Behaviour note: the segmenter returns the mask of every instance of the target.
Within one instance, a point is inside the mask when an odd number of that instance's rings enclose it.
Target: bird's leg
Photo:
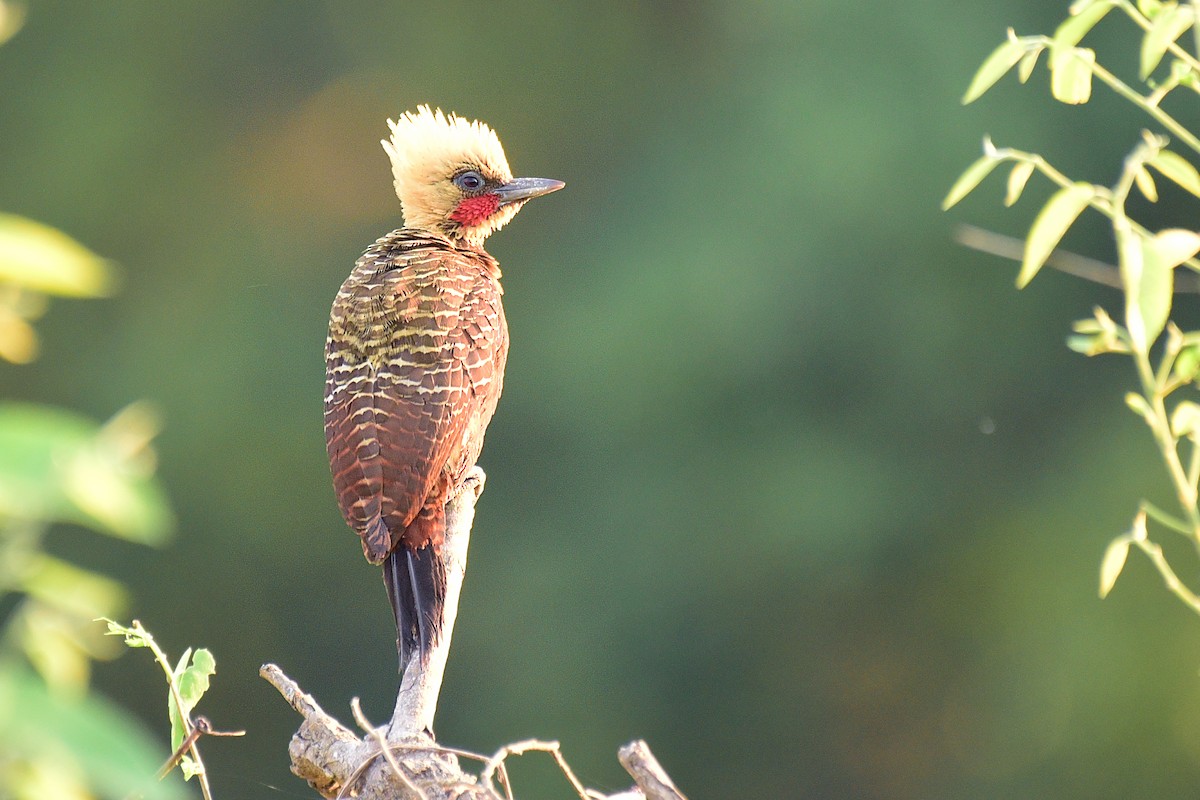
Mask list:
[[[451,489],[446,505],[446,526],[442,555],[446,568],[446,587],[443,629],[425,659],[414,657],[406,664],[387,737],[390,742],[424,736],[432,737],[433,721],[450,646],[467,560],[467,554],[476,502],[484,487],[485,477],[483,470],[476,466],[469,471],[462,482]]]

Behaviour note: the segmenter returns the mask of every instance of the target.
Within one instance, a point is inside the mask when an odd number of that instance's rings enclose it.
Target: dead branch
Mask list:
[[[427,660],[414,659],[402,679],[390,725],[376,728],[363,717],[356,698],[351,705],[365,736],[360,737],[327,713],[274,663],[261,666],[260,673],[304,719],[289,746],[292,771],[328,800],[353,797],[363,800],[513,800],[505,762],[509,757],[536,750],[550,753],[581,800],[685,800],[642,741],[633,742],[621,749],[621,762],[634,779],[637,787],[610,797],[585,788],[571,770],[556,742],[527,741],[506,746],[490,757],[439,745],[430,735],[453,628],[465,568],[475,504],[483,488],[485,477],[481,469],[474,468],[457,494],[447,503],[445,554],[448,572],[444,627]],[[480,777],[464,771],[459,763],[460,756],[483,764]]]

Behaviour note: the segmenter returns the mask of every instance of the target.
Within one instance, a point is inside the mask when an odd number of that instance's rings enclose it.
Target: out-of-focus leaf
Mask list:
[[[82,641],[79,620],[70,618],[57,610],[38,603],[25,603],[15,619],[13,630],[18,644],[51,690],[71,696],[80,696],[86,692],[90,674],[90,658]]]
[[[1010,33],[1010,38],[1000,45],[987,57],[975,74],[961,101],[964,105],[972,102],[983,94],[997,82],[1014,66],[1020,61],[1025,52],[1024,47],[1012,38]]]
[[[117,800],[137,795],[147,800],[182,800],[188,796],[181,783],[171,780],[157,781],[155,773],[167,756],[166,750],[153,740],[136,720],[97,694],[91,693],[79,698],[67,698],[48,691],[44,683],[28,670],[13,662],[6,662],[0,668],[0,750],[8,760],[27,758],[54,748],[64,749],[82,769],[93,789],[102,797]]]
[[[0,44],[4,43],[15,35],[23,26],[26,15],[26,8],[24,4],[7,0],[0,0]]]
[[[1035,168],[1033,163],[1026,161],[1022,161],[1015,164],[1010,172],[1008,180],[1005,201],[1005,206],[1012,206],[1018,201],[1027,183]]]
[[[1140,191],[1146,198],[1152,202],[1158,202],[1158,196],[1157,189],[1153,178],[1147,169],[1143,165],[1135,174],[1135,183]]]
[[[1148,349],[1161,333],[1169,316],[1172,301],[1174,268],[1200,250],[1200,235],[1185,230],[1166,230],[1152,237],[1141,237],[1134,234],[1140,242],[1138,257],[1129,257],[1123,251],[1121,261],[1121,272],[1125,287],[1127,309],[1126,322],[1134,346],[1140,350]]]
[[[0,214],[0,283],[9,283],[26,289],[70,297],[96,297],[110,294],[114,286],[114,272],[111,264],[59,230],[35,221],[11,214]]]
[[[0,305],[0,357],[12,363],[23,364],[33,361],[38,353],[38,339],[32,326],[13,309],[4,305]]]
[[[1154,15],[1151,28],[1143,36],[1140,55],[1140,77],[1144,80],[1151,74],[1161,61],[1169,46],[1195,23],[1194,9],[1189,5],[1183,6],[1172,3],[1163,7]]]
[[[109,436],[97,424],[70,412],[29,405],[11,404],[0,405],[0,515],[23,519],[71,522],[124,538],[150,544],[162,543],[174,524],[165,495],[157,481],[147,471],[144,459],[131,452],[131,440]]]
[[[975,188],[1002,160],[989,153],[981,157],[969,166],[956,181],[944,199],[941,206],[943,210],[947,210],[955,205]]]
[[[1182,349],[1176,359],[1173,369],[1173,374],[1178,380],[1191,381],[1200,373],[1200,347],[1193,345]]]
[[[1068,104],[1084,104],[1090,99],[1093,73],[1092,68],[1095,63],[1095,53],[1091,49],[1075,47],[1051,47],[1049,63],[1051,71],[1051,91],[1056,100]]]
[[[1195,440],[1200,440],[1200,405],[1186,400],[1180,402],[1171,413],[1170,423],[1172,432],[1178,438],[1186,437]]]
[[[1113,7],[1111,0],[1091,0],[1086,5],[1075,3],[1070,12],[1072,16],[1068,17],[1057,29],[1053,37],[1053,46],[1066,48],[1075,47],[1082,39]]]
[[[1159,13],[1163,5],[1159,0],[1137,0],[1137,9],[1144,15],[1152,19]]]
[[[90,622],[99,617],[118,614],[128,602],[126,591],[120,583],[97,573],[86,570],[51,556],[39,554],[20,577],[20,586],[26,593],[47,605]]]
[[[1043,48],[1037,47],[1026,52],[1019,63],[1018,72],[1019,81],[1023,84],[1027,82],[1035,67]]]
[[[1099,595],[1101,599],[1105,598],[1110,592],[1122,571],[1127,559],[1130,543],[1129,534],[1123,534],[1110,542],[1103,557],[1100,572]]]
[[[1164,149],[1160,149],[1154,157],[1147,163],[1169,179],[1196,196],[1200,198],[1200,172],[1187,160],[1175,152]]]
[[[1038,272],[1066,232],[1094,197],[1095,189],[1090,183],[1075,183],[1056,192],[1047,202],[1035,219],[1027,238],[1024,258],[1017,280],[1017,288],[1024,288]]]

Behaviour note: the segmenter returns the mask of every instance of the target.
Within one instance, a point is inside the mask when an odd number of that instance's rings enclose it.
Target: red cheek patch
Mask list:
[[[482,223],[500,208],[500,197],[491,192],[462,200],[450,215],[450,219],[458,222],[465,227],[473,227]]]

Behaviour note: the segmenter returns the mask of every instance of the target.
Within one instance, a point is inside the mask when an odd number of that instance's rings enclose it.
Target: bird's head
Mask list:
[[[470,120],[422,105],[414,111],[405,112],[395,121],[388,121],[392,137],[381,142],[391,161],[395,188],[401,204],[406,226],[438,232],[450,238],[477,245],[508,222],[528,199],[561,189],[564,185],[561,181],[537,178],[513,178],[500,142],[494,131],[482,122]]]

